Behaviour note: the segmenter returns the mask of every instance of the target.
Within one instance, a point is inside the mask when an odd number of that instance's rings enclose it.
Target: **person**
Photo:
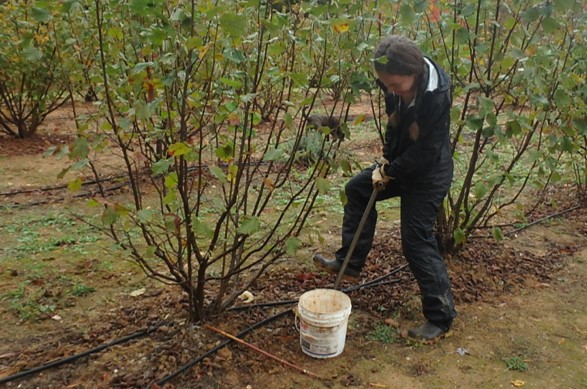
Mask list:
[[[423,314],[426,320],[422,325],[408,330],[408,336],[423,340],[431,340],[439,337],[448,331],[456,315],[455,306],[448,272],[434,235],[434,228],[440,207],[451,185],[453,174],[453,163],[449,136],[451,97],[449,76],[432,60],[424,56],[420,48],[412,41],[402,36],[392,35],[383,38],[374,54],[374,66],[377,77],[377,83],[385,95],[386,112],[388,117],[383,148],[383,158],[377,163],[365,169],[349,180],[345,186],[347,201],[344,207],[342,230],[342,246],[335,253],[335,259],[329,259],[320,254],[315,254],[313,260],[316,266],[336,275],[341,268],[373,190],[378,190],[376,202],[399,196],[400,200],[402,251],[417,282],[420,290]],[[376,206],[372,206],[344,273],[344,279],[357,280],[372,246],[377,219]]]

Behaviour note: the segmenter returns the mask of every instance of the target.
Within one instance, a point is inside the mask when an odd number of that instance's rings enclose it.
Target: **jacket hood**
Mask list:
[[[433,61],[427,57],[424,57],[424,61],[428,66],[428,79],[426,87],[425,92],[440,92],[445,91],[449,88],[450,84],[450,80],[447,74]]]

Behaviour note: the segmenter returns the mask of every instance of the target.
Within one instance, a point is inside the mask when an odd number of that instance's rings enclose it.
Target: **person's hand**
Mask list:
[[[385,167],[389,165],[389,162],[384,158],[376,162],[374,169],[372,173],[372,183],[375,190],[381,190],[385,188],[392,178],[388,176],[385,171]]]

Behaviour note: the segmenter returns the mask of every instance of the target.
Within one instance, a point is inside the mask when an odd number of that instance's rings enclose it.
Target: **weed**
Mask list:
[[[71,294],[77,297],[81,297],[86,296],[96,291],[96,289],[92,287],[84,285],[85,284],[77,284],[71,289]]]
[[[12,292],[7,293],[4,297],[10,301],[10,308],[24,321],[35,320],[43,314],[54,312],[56,308],[56,306],[52,304],[43,304],[38,301],[42,299],[42,289],[28,293],[25,286],[21,285],[19,288]]]
[[[508,358],[505,360],[508,370],[520,371],[521,372],[525,371],[529,368],[527,364],[521,357],[517,356],[513,356],[513,357]]]
[[[368,339],[384,343],[393,343],[398,341],[398,334],[397,329],[391,327],[385,324],[378,324],[367,336]]]

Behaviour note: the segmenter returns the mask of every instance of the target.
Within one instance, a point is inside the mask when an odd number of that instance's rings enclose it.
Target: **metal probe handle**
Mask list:
[[[377,195],[379,191],[386,187],[383,182],[379,182],[375,188],[374,188],[368,203],[363,214],[348,251],[341,267],[334,285],[334,289],[337,289],[346,269],[363,229],[369,214],[376,200]]]

